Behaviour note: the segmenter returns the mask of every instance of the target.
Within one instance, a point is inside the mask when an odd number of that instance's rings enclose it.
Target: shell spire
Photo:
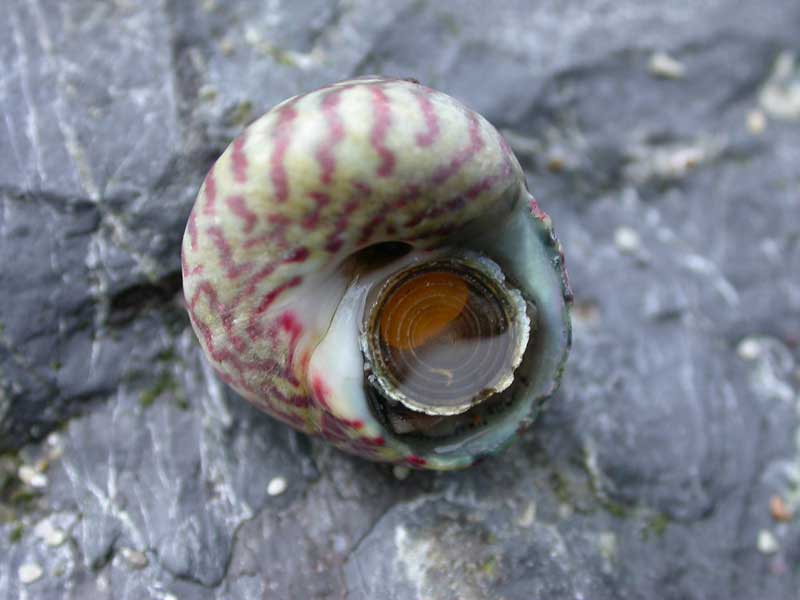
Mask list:
[[[184,293],[191,322],[207,357],[222,380],[256,406],[301,431],[322,436],[341,449],[376,460],[435,468],[459,468],[503,446],[555,386],[569,346],[568,288],[559,246],[545,214],[531,210],[522,169],[502,137],[485,119],[448,96],[411,81],[372,77],[343,82],[286,100],[249,126],[225,151],[206,176],[188,221],[181,249]],[[473,261],[477,271],[498,268],[526,300],[521,305],[536,332],[506,371],[524,371],[526,384],[504,388],[507,407],[481,435],[452,427],[444,437],[430,437],[414,425],[412,436],[386,426],[398,419],[391,396],[377,410],[375,396],[385,396],[383,388],[374,388],[364,342],[380,289],[403,269],[419,269],[432,260]],[[463,340],[475,338],[468,325],[458,325],[478,303],[456,282],[448,288],[448,309],[439,308],[417,323],[415,347],[427,347],[438,336],[459,326]],[[411,423],[425,416],[411,415]]]

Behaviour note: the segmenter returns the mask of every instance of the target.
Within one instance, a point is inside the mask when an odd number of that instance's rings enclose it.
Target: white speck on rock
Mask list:
[[[685,76],[686,69],[683,63],[668,54],[664,52],[656,52],[651,56],[648,67],[650,73],[658,77],[669,79],[679,79]]]
[[[778,542],[774,535],[769,530],[763,529],[758,533],[757,544],[757,550],[763,554],[775,554],[780,548]]]
[[[275,477],[268,483],[267,491],[270,496],[277,496],[283,494],[286,490],[288,485],[286,479],[283,477]]]
[[[630,149],[630,162],[625,168],[625,176],[636,182],[645,182],[653,179],[671,181],[681,180],[698,167],[718,157],[724,151],[726,142],[720,138],[700,138],[688,142],[641,145]]]
[[[614,243],[621,252],[631,254],[635,253],[640,248],[641,242],[639,234],[630,227],[623,226],[616,229],[614,236]]]
[[[121,556],[134,568],[141,569],[147,566],[149,561],[144,553],[140,551],[125,547],[122,547],[120,551]]]
[[[757,135],[762,134],[766,127],[767,120],[763,111],[756,109],[749,111],[746,121],[748,130],[753,134]]]
[[[795,56],[792,52],[785,51],[778,56],[770,76],[759,94],[759,103],[768,115],[779,119],[794,120],[800,120],[800,73]]]
[[[220,42],[220,48],[224,56],[229,56],[233,53],[235,49],[235,45],[233,41],[229,38],[223,38]]]
[[[210,102],[216,99],[218,93],[215,87],[211,85],[204,85],[199,88],[198,92],[198,96],[201,100],[206,102]]]
[[[51,432],[46,439],[46,443],[49,447],[53,448],[57,448],[61,450],[63,443],[61,435],[57,432]]]
[[[43,571],[42,567],[35,563],[28,563],[20,566],[18,570],[18,576],[20,581],[24,584],[29,584],[34,582],[41,578]]]
[[[736,289],[730,281],[723,275],[721,270],[714,262],[703,256],[691,253],[685,256],[682,261],[684,266],[691,271],[709,277],[714,287],[727,302],[731,306],[735,306],[739,304],[739,295]]]
[[[762,347],[759,341],[753,338],[744,338],[737,346],[737,355],[744,360],[752,361],[758,358],[762,351]]]
[[[776,262],[780,262],[783,258],[781,246],[776,239],[767,238],[761,241],[759,245],[759,250],[770,260]]]
[[[333,535],[333,548],[337,553],[342,554],[347,550],[348,546],[348,538],[343,535]]]
[[[410,468],[406,466],[402,465],[397,465],[393,467],[393,474],[396,479],[401,480],[405,480],[409,476],[410,472]]]
[[[110,585],[108,578],[105,574],[100,574],[95,580],[97,587],[99,591],[106,591],[109,589]]]
[[[26,484],[36,488],[42,488],[46,486],[48,481],[46,476],[42,473],[38,472],[35,468],[29,465],[21,465],[18,471],[18,477]]]
[[[526,528],[530,527],[534,522],[536,518],[536,505],[534,502],[530,502],[527,506],[522,514],[519,518],[517,522],[519,526]]]
[[[603,570],[608,573],[613,572],[613,563],[617,560],[618,550],[617,537],[615,533],[611,531],[606,531],[604,532],[600,532],[597,536],[597,545],[599,552],[603,559]]]
[[[255,28],[251,26],[245,27],[244,38],[247,43],[254,46],[258,44],[261,40],[261,37]]]
[[[66,539],[66,533],[62,530],[54,527],[49,518],[41,521],[34,527],[34,534],[45,542],[48,546],[55,547],[62,545]]]
[[[781,341],[766,337],[751,336],[749,339],[753,340],[758,346],[758,352],[752,361],[753,365],[750,374],[750,384],[760,397],[787,403],[796,402],[794,389],[790,381],[791,371],[794,365],[792,353]],[[748,350],[745,346],[745,356],[748,356]]]

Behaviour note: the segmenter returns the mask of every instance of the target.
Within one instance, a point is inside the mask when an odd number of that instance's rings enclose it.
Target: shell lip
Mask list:
[[[524,299],[519,291],[507,283],[499,266],[488,258],[475,252],[462,250],[456,255],[438,257],[392,274],[380,287],[374,300],[365,312],[361,335],[361,345],[368,384],[387,402],[424,415],[443,417],[460,415],[504,391],[512,385],[516,368],[520,365],[532,331],[536,327],[535,305]],[[467,282],[470,294],[484,295],[483,303],[475,301],[464,308],[468,315],[461,320],[471,322],[478,329],[470,331],[467,341],[461,346],[450,337],[445,344],[430,350],[430,344],[422,343],[418,357],[415,348],[405,349],[407,356],[385,340],[386,306],[400,296],[409,282],[421,280],[430,273],[456,273]],[[439,368],[421,363],[424,358],[440,360]],[[410,371],[417,379],[411,384],[402,380]],[[424,308],[416,311],[416,316],[424,321]],[[421,377],[413,370],[421,365],[424,373]],[[458,295],[458,290],[445,289],[445,294]],[[435,295],[429,292],[431,283],[426,281],[426,291],[422,294]],[[445,381],[433,379],[431,374],[444,377]],[[461,389],[462,393],[456,396],[447,393]],[[402,344],[409,336],[393,343]],[[415,312],[409,309],[401,317]],[[494,329],[482,332],[480,327]],[[451,304],[460,300],[447,299]],[[446,339],[450,332],[440,336]]]

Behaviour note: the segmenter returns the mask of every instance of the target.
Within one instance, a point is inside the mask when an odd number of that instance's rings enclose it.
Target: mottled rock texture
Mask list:
[[[790,513],[800,510],[800,7],[795,0],[642,2],[638,0],[478,1],[347,1],[7,0],[0,23],[0,295],[0,598],[388,598],[781,599],[795,597],[800,584],[800,526]],[[291,431],[250,408],[219,384],[202,360],[181,305],[178,249],[186,217],[206,169],[242,127],[284,97],[339,79],[370,73],[415,77],[462,100],[502,129],[526,168],[532,192],[553,218],[564,244],[576,299],[574,347],[561,390],[544,418],[504,455],[456,474],[413,473],[402,481],[388,468],[349,457]],[[274,477],[287,479],[283,494],[267,493]]]

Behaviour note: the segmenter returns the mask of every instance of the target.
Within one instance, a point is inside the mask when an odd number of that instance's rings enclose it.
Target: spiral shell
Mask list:
[[[258,407],[302,432],[320,435],[343,450],[376,460],[440,469],[464,467],[504,446],[534,417],[542,401],[554,391],[568,351],[570,336],[568,304],[571,299],[561,252],[549,220],[527,192],[521,167],[500,134],[482,117],[448,96],[411,81],[375,77],[346,81],[286,100],[252,124],[229,146],[208,173],[189,218],[182,247],[184,293],[191,321],[204,351],[220,378]],[[479,270],[502,270],[496,281],[511,280],[534,314],[530,344],[526,333],[515,367],[518,382],[503,389],[506,408],[484,428],[445,439],[419,441],[390,432],[370,400],[370,362],[365,360],[365,308],[402,266],[412,268],[456,254]],[[466,311],[464,291],[452,284],[437,318],[448,323]],[[444,327],[432,321],[416,334],[422,344]],[[500,303],[497,314],[510,309]]]

